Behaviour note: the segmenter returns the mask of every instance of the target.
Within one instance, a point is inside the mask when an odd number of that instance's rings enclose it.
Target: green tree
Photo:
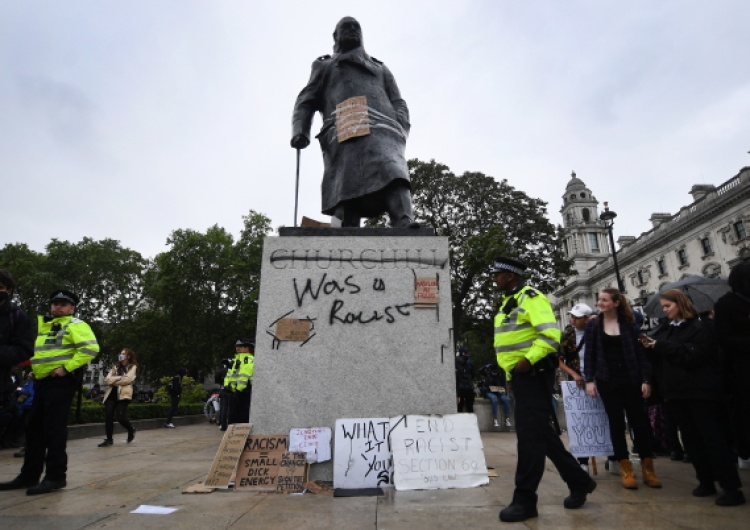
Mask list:
[[[175,230],[168,239],[171,249],[156,256],[153,268],[146,273],[146,292],[149,308],[141,313],[134,326],[149,340],[139,346],[154,373],[169,374],[182,365],[199,377],[214,369],[219,359],[231,351],[234,340],[239,337],[254,337],[255,331],[263,238],[270,230],[270,219],[253,211],[244,219],[244,227],[237,244],[226,230],[216,225],[203,233],[192,230]]]
[[[559,236],[547,217],[546,202],[531,197],[510,185],[507,180],[499,181],[480,172],[466,172],[460,176],[453,174],[448,167],[433,160],[426,163],[415,159],[409,161],[415,217],[423,226],[434,228],[437,235],[448,237],[451,256],[451,280],[454,328],[458,337],[483,358],[491,356],[492,318],[496,309],[494,302],[496,298],[489,270],[496,255],[514,256],[522,260],[529,265],[528,283],[545,292],[550,292],[562,284],[571,270],[571,265],[562,252]]]

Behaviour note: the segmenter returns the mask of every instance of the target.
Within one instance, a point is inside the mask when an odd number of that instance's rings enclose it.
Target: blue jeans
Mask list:
[[[493,392],[487,392],[486,396],[490,401],[492,410],[493,418],[497,419],[498,415],[498,398],[502,402],[503,412],[505,417],[508,418],[510,414],[509,400],[506,394],[497,393]]]

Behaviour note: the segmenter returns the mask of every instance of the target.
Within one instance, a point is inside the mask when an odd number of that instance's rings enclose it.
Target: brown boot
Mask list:
[[[632,462],[628,459],[624,459],[619,461],[621,478],[623,487],[627,489],[637,489],[638,487],[636,479],[633,470]]]
[[[656,475],[654,469],[654,465],[653,458],[642,458],[642,468],[643,482],[648,486],[654,488],[661,488],[662,484],[660,480]]]

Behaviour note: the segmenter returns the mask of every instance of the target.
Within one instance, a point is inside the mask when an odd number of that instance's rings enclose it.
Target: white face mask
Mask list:
[[[126,359],[126,355],[121,353],[118,357],[118,361],[124,361]]]

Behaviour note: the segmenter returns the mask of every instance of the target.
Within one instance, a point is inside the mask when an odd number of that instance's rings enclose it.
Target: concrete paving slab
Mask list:
[[[69,441],[69,488],[52,494],[30,497],[23,490],[0,492],[0,527],[16,530],[153,528],[208,529],[282,528],[331,529],[400,529],[411,530],[509,527],[498,521],[498,513],[512,497],[516,440],[514,432],[482,433],[487,463],[499,473],[488,485],[466,490],[386,491],[383,496],[346,498],[309,494],[293,496],[264,493],[216,491],[210,494],[182,494],[183,489],[205,479],[222,434],[215,426],[203,422],[174,429],[143,429],[133,444],[120,444],[98,449],[99,435]],[[728,508],[714,506],[715,497],[696,499],[689,494],[696,483],[691,465],[659,458],[655,467],[665,486],[660,491],[642,486],[636,491],[622,489],[618,476],[607,473],[600,462],[600,474],[595,477],[598,487],[581,510],[565,510],[561,502],[568,492],[553,466],[549,463],[539,489],[539,517],[508,528],[558,528],[562,529],[615,528],[684,529],[749,528],[750,505]],[[22,463],[8,450],[0,452],[0,481],[10,480],[17,475]],[[142,504],[175,507],[177,511],[169,515],[149,515],[129,513]],[[741,471],[741,478],[750,481],[750,472]]]

